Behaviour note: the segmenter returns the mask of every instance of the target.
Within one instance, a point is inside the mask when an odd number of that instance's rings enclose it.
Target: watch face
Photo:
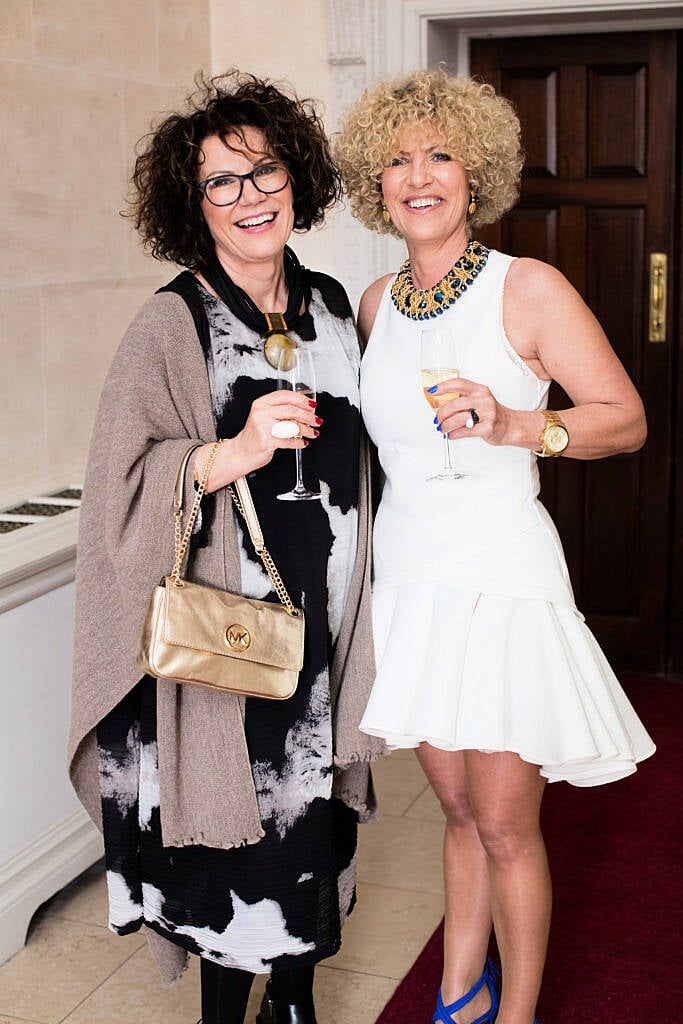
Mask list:
[[[552,425],[547,427],[544,436],[544,443],[546,448],[553,453],[560,453],[564,450],[568,443],[568,433],[565,427],[558,425]]]

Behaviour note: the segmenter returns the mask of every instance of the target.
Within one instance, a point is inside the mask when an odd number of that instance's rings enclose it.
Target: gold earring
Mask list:
[[[391,218],[388,210],[384,204],[382,204],[382,214],[384,222],[387,226],[390,222]]]
[[[471,218],[476,211],[477,207],[477,200],[474,192],[470,189],[470,200],[468,208],[468,214]]]

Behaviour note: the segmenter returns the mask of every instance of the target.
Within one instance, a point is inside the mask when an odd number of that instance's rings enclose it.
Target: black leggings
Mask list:
[[[243,1024],[254,975],[247,971],[224,967],[201,957],[201,988],[202,1024]],[[312,993],[314,966],[272,973],[269,984],[269,993],[286,1004],[294,1004],[310,1007],[313,1000]]]

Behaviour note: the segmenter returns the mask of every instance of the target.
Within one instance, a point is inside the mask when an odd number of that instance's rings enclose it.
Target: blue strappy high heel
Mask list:
[[[495,980],[499,973],[491,959],[487,958],[483,974],[475,984],[465,995],[455,1002],[447,1006],[443,1004],[441,988],[438,993],[436,1011],[432,1019],[432,1024],[453,1024],[452,1015],[462,1008],[474,998],[486,983],[488,987],[491,999],[491,1006],[486,1012],[475,1020],[472,1024],[493,1024],[498,1010],[499,1002],[498,994],[496,989]]]

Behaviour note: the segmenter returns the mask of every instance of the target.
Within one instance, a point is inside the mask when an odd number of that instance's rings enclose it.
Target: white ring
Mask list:
[[[475,426],[474,419],[470,416],[469,415],[465,423],[465,427],[468,429],[472,429]]]
[[[295,421],[286,419],[274,422],[271,428],[271,433],[273,437],[281,439],[289,439],[299,437],[299,426]]]

